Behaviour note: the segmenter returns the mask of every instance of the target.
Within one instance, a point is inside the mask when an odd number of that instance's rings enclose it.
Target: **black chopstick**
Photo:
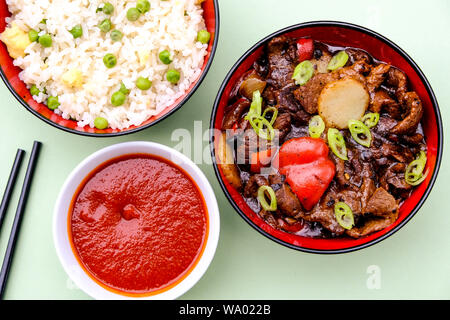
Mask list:
[[[7,211],[11,196],[13,192],[16,180],[18,175],[25,151],[21,149],[18,149],[15,158],[11,171],[2,199],[0,206],[0,231]]]
[[[2,266],[0,273],[0,299],[2,299],[4,292],[8,275],[12,260],[12,258],[22,218],[27,201],[32,180],[40,150],[42,144],[38,141],[34,141],[33,148],[30,157],[21,192],[12,228]]]

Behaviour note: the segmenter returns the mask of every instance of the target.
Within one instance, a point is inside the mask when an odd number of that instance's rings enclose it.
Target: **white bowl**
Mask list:
[[[160,144],[149,142],[127,142],[118,144],[99,150],[85,159],[74,169],[65,182],[60,192],[54,209],[53,230],[54,242],[58,256],[66,272],[75,284],[87,294],[96,299],[175,299],[186,292],[203,276],[214,256],[218,241],[220,228],[220,220],[217,202],[212,188],[204,174],[191,160],[179,152]],[[132,153],[143,153],[155,155],[169,160],[184,169],[197,184],[205,200],[208,212],[209,228],[206,245],[201,257],[194,269],[180,283],[166,291],[153,295],[142,297],[132,297],[119,294],[109,291],[98,284],[86,273],[80,265],[72,250],[68,232],[68,221],[69,209],[73,196],[85,177],[101,164],[113,158]]]

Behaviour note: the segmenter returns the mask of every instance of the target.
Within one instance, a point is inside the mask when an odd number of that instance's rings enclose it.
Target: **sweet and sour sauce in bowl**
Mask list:
[[[62,264],[75,283],[88,294],[99,299],[134,298],[175,298],[189,289],[202,275],[212,258],[217,244],[219,225],[217,204],[210,185],[196,166],[172,149],[152,143],[133,142],[113,146],[99,151],[80,164],[66,181],[56,205],[54,227],[55,244]]]

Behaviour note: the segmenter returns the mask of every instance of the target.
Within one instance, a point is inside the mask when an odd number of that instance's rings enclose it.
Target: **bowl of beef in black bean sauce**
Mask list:
[[[304,23],[281,30],[260,41],[242,56],[226,77],[216,99],[211,119],[211,144],[215,171],[222,188],[233,207],[249,224],[266,237],[291,248],[312,253],[344,253],[367,247],[388,237],[405,225],[418,211],[430,193],[438,172],[442,155],[442,125],[438,103],[425,76],[410,56],[391,41],[375,32],[356,25],[340,22],[321,21]]]

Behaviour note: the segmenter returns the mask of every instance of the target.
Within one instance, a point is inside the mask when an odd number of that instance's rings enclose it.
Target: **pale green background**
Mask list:
[[[366,26],[388,37],[409,53],[428,77],[440,104],[445,130],[445,149],[448,149],[448,133],[450,93],[449,85],[450,63],[450,0],[413,1],[409,0],[344,1],[258,0],[220,0],[221,24],[220,40],[215,60],[203,84],[184,107],[158,125],[139,133],[119,138],[97,139],[78,136],[62,132],[44,123],[25,110],[11,95],[4,84],[0,84],[0,97],[2,113],[0,131],[0,191],[4,188],[16,149],[20,147],[30,151],[34,138],[44,143],[23,223],[7,287],[6,299],[84,299],[89,297],[72,285],[58,261],[53,244],[51,226],[54,202],[61,186],[71,170],[84,158],[98,149],[119,142],[135,140],[155,141],[171,146],[177,145],[170,138],[174,129],[183,128],[193,131],[194,121],[203,120],[203,127],[207,128],[214,99],[222,80],[235,61],[252,45],[265,36],[283,27],[310,20],[342,20]],[[388,239],[367,249],[344,255],[316,255],[298,252],[284,247],[263,237],[242,220],[227,201],[218,184],[211,165],[200,166],[211,182],[217,196],[221,213],[221,234],[216,256],[203,278],[181,298],[192,299],[392,299],[450,299],[450,211],[449,198],[450,164],[445,153],[439,176],[432,193],[418,214],[403,228]],[[6,221],[1,231],[0,253],[3,257],[20,189],[17,187]],[[377,265],[381,271],[381,289],[368,289],[366,282],[369,276],[367,267]],[[23,180],[24,168],[19,181]]]

